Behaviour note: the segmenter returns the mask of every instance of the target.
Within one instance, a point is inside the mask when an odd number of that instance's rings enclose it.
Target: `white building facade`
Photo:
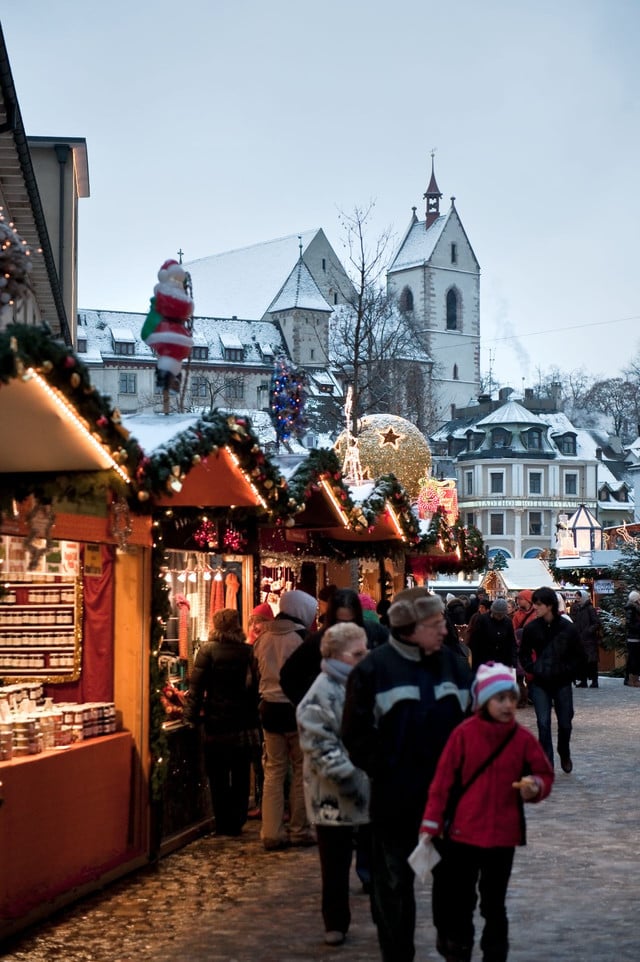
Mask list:
[[[480,266],[469,241],[452,197],[450,209],[444,214],[440,213],[441,194],[437,185],[432,163],[431,180],[424,196],[426,201],[425,220],[419,220],[414,207],[412,219],[387,272],[387,289],[397,298],[401,310],[406,314],[421,347],[432,359],[431,390],[440,421],[450,419],[454,406],[465,406],[478,395],[480,386]]]
[[[618,481],[598,454],[598,449],[587,431],[575,428],[564,414],[557,412],[539,414],[512,400],[487,413],[479,403],[475,417],[469,408],[442,428],[432,439],[434,462],[440,457],[451,457],[457,479],[460,512],[463,523],[476,525],[482,533],[490,556],[500,550],[506,557],[523,558],[536,557],[543,551],[555,548],[558,517],[563,514],[569,517],[584,504],[605,527],[634,519],[634,504],[629,486]],[[612,500],[617,508],[612,511]]]

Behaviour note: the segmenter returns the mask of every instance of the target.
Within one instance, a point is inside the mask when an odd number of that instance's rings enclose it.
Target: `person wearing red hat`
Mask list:
[[[517,723],[515,715],[518,688],[514,670],[503,664],[490,662],[479,666],[472,688],[474,715],[453,730],[440,757],[430,787],[420,830],[420,837],[441,838],[436,845],[443,858],[434,869],[434,882],[439,888],[439,909],[437,921],[437,949],[447,962],[470,962],[475,934],[473,919],[479,889],[480,911],[485,923],[481,941],[484,962],[506,962],[509,948],[507,916],[505,902],[516,847],[526,842],[522,802],[540,802],[550,793],[554,778],[553,769],[542,747],[530,731]]]

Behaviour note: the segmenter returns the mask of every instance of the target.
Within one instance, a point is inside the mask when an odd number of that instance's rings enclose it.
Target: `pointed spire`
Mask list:
[[[425,226],[427,230],[440,215],[439,204],[442,194],[439,189],[435,178],[434,163],[435,147],[431,153],[432,168],[430,181],[426,193],[423,195],[427,202],[426,207],[426,221]]]

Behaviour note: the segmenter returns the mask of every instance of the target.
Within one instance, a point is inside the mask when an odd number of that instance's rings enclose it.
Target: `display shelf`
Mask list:
[[[80,581],[61,580],[49,583],[37,581],[13,581],[5,584],[5,593],[0,602],[0,677],[10,681],[25,678],[41,678],[51,683],[72,681],[79,678],[82,634],[82,587]]]

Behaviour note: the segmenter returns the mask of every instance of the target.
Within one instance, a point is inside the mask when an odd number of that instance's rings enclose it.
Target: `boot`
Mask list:
[[[634,687],[640,687],[640,675],[629,674],[629,686]]]

